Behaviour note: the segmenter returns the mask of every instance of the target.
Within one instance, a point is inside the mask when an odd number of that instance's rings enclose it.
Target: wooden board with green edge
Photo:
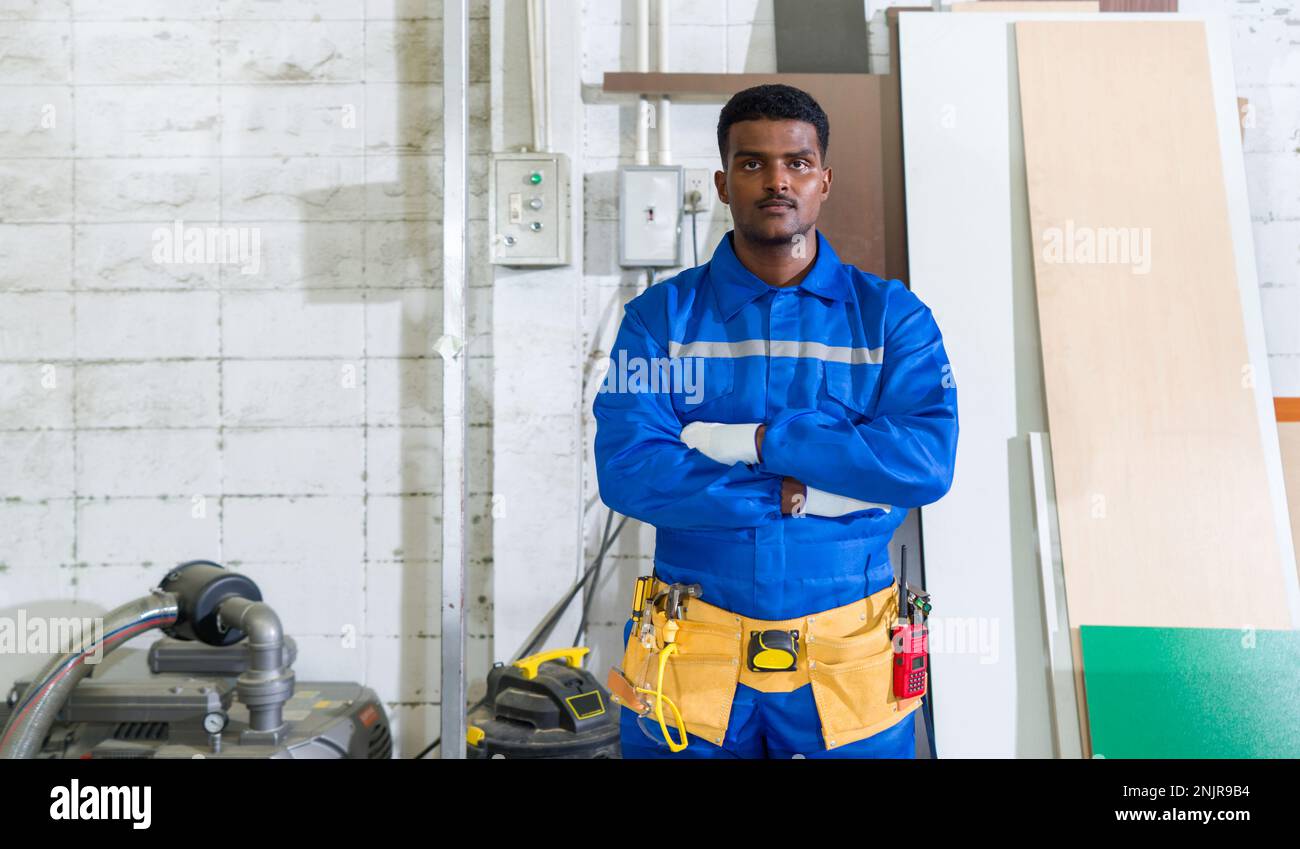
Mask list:
[[[1194,628],[1157,628],[1084,625],[1080,627],[1087,708],[1094,758],[1300,758],[1300,631]]]

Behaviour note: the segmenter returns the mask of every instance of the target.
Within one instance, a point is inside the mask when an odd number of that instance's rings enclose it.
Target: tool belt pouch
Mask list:
[[[899,700],[894,693],[892,666],[894,651],[890,632],[898,617],[895,586],[871,595],[866,601],[865,611],[851,617],[824,614],[811,618],[805,640],[809,676],[826,746],[831,749],[869,737],[899,722],[920,704],[919,698]]]
[[[720,745],[725,733],[738,680],[741,651],[741,634],[738,623],[734,625],[677,620],[678,626],[675,641],[678,647],[666,663],[663,680],[663,694],[677,705],[688,732]],[[653,712],[657,700],[653,694],[658,678],[659,653],[667,617],[660,611],[655,611],[654,620],[656,639],[653,648],[644,647],[638,635],[638,627],[633,628],[623,656],[623,672],[634,686],[652,691],[640,695]],[[667,725],[677,728],[673,714],[665,703],[663,712]]]

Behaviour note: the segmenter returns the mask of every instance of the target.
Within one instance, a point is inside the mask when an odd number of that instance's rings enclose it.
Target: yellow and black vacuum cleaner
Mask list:
[[[620,757],[619,728],[616,706],[611,706],[608,693],[581,664],[589,648],[571,646],[530,656],[506,665],[498,662],[488,674],[486,699],[468,716],[467,753],[470,759],[608,759]]]

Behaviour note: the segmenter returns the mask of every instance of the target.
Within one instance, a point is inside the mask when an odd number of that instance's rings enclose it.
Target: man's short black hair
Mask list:
[[[821,157],[824,163],[829,143],[829,123],[825,113],[816,100],[803,90],[785,84],[765,84],[743,90],[733,95],[721,111],[717,129],[718,143],[724,169],[727,165],[727,149],[729,129],[735,122],[760,119],[802,121],[813,125],[817,132]]]

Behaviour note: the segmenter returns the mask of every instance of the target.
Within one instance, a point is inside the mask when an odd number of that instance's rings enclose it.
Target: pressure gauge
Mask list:
[[[202,721],[203,727],[206,732],[210,734],[216,734],[222,732],[227,724],[228,718],[223,712],[215,711],[205,715]]]

